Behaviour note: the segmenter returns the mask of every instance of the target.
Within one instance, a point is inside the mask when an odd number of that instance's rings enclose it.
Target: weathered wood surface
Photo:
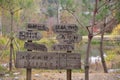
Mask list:
[[[47,47],[45,45],[41,44],[33,43],[29,42],[25,42],[24,47],[25,48],[30,50],[34,50],[47,52]]]
[[[82,40],[82,36],[74,33],[68,33],[70,34],[64,33],[62,33],[58,35],[56,39],[61,43],[68,44],[77,43],[81,41]]]
[[[41,36],[39,32],[31,31],[20,31],[18,35],[18,38],[21,40],[40,40],[42,38],[42,34]]]
[[[30,52],[24,51],[26,52],[17,52],[16,57],[16,67],[19,68],[33,68],[48,69],[80,69],[81,67],[81,57],[79,53],[65,53],[49,52]]]
[[[53,26],[53,31],[56,33],[74,33],[78,31],[78,26],[75,24],[60,24]]]
[[[36,30],[45,31],[49,31],[48,27],[47,27],[43,24],[38,24],[32,23],[28,23],[27,30]]]
[[[56,44],[52,46],[52,50],[57,51],[70,51],[74,50],[74,45],[72,44],[64,44],[60,43],[62,44]]]

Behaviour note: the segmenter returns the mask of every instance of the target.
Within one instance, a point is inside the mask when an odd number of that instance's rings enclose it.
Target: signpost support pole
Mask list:
[[[71,69],[67,69],[67,80],[72,80],[72,70]],[[68,54],[72,52],[71,51],[67,51]]]
[[[32,80],[31,77],[31,75],[32,69],[27,68],[27,72],[26,70],[27,74],[27,76],[26,80]]]
[[[26,76],[27,76],[26,80],[33,80],[31,79],[31,75],[32,69],[31,68],[27,68],[26,71]],[[32,42],[32,40],[28,40],[28,42]],[[27,49],[29,50],[26,51],[33,51],[31,50]]]
[[[71,74],[72,70],[71,69],[67,69],[67,80],[72,80],[71,78],[72,76],[72,72]]]

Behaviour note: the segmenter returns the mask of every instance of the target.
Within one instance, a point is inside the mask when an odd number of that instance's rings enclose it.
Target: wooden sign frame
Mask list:
[[[66,53],[50,52],[45,52],[47,53],[43,52],[33,52],[25,51],[23,52],[17,52],[16,57],[16,67],[19,68],[35,68],[40,69],[38,68],[43,69],[80,69],[81,67],[81,57],[79,53],[68,53],[70,54]]]

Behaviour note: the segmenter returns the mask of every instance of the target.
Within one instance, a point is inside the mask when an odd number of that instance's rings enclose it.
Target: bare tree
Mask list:
[[[12,71],[12,58],[14,57],[15,58],[14,50],[13,43],[14,37],[13,34],[14,36],[13,25],[13,21],[14,17],[13,19],[15,13],[21,10],[22,9],[27,7],[31,5],[29,4],[32,3],[32,0],[28,1],[24,1],[24,0],[23,1],[19,0],[18,1],[14,0],[0,0],[0,8],[3,8],[1,9],[8,11],[6,12],[10,13],[10,19],[11,17],[10,24],[10,38],[9,36],[10,44],[10,53],[9,66],[9,71]],[[22,3],[22,4],[21,5],[21,3]],[[24,4],[26,5],[23,5]]]

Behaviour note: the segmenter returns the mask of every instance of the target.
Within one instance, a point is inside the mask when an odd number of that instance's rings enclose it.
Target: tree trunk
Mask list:
[[[9,37],[10,41],[10,57],[9,68],[10,73],[12,70],[12,61],[13,49],[13,38],[14,40],[13,35],[13,13],[11,13],[11,24],[10,28],[11,26],[10,31],[10,39]]]
[[[89,80],[89,57],[91,45],[91,41],[93,37],[93,35],[89,34],[88,37],[88,44],[86,54],[85,67],[85,80]]]
[[[13,47],[12,41],[11,40],[10,47],[10,53],[9,66],[9,70],[11,73],[12,69],[12,59]]]
[[[0,16],[0,36],[2,36],[2,16]]]
[[[106,24],[104,21],[104,25],[101,32],[103,32],[101,34],[100,47],[100,53],[102,65],[105,73],[108,73],[106,63],[104,58],[103,45],[104,32]]]

